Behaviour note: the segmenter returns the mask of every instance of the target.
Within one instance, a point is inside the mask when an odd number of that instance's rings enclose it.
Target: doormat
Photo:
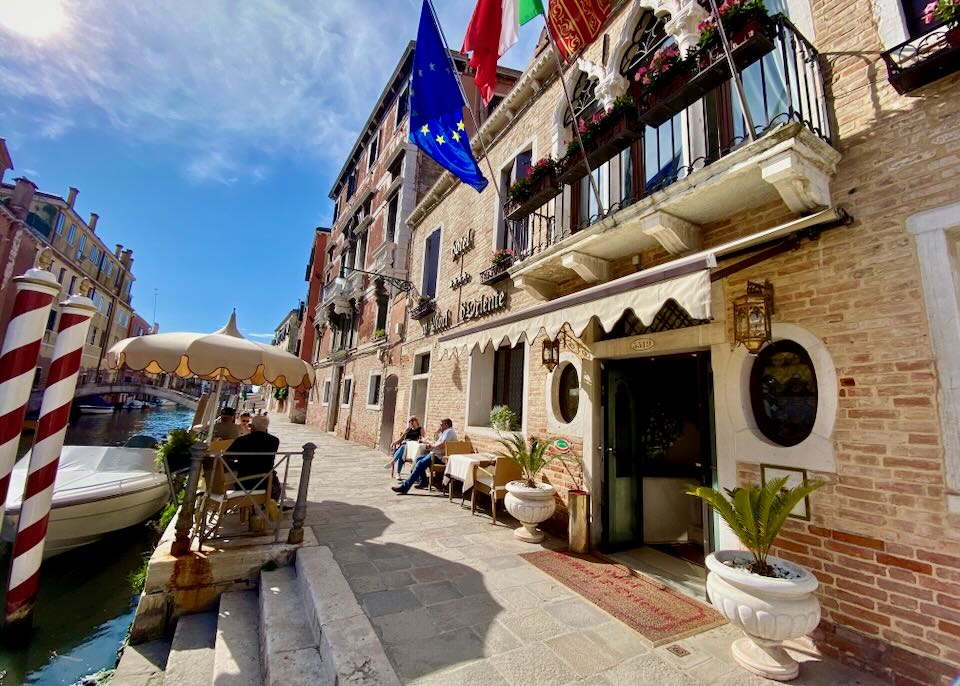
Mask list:
[[[717,627],[727,622],[713,608],[635,573],[624,565],[591,555],[579,555],[563,551],[544,550],[520,555],[527,561],[635,630],[655,647]]]

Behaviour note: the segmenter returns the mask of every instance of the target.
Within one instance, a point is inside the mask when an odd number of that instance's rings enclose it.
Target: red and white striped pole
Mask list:
[[[10,475],[14,465],[36,368],[39,360],[42,340],[53,301],[60,291],[60,286],[52,274],[46,270],[52,262],[52,250],[45,248],[38,253],[34,267],[24,274],[13,279],[17,290],[10,318],[0,354],[0,519],[3,514],[9,487]]]
[[[28,628],[32,622],[33,607],[39,584],[39,574],[52,500],[55,478],[77,382],[84,347],[91,318],[97,310],[88,296],[92,284],[85,278],[79,288],[80,294],[70,296],[61,306],[60,321],[31,455],[12,556],[6,602],[5,629]]]

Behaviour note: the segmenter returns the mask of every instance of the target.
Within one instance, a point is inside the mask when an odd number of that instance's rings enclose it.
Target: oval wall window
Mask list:
[[[566,364],[561,371],[558,386],[558,405],[559,413],[564,422],[569,423],[576,417],[579,405],[579,379],[577,370],[573,364]]]
[[[767,345],[755,358],[750,377],[750,398],[754,417],[758,428],[764,436],[779,445],[787,447],[797,445],[808,437],[812,431],[816,420],[818,400],[817,380],[812,361],[805,349],[794,341],[782,340]]]

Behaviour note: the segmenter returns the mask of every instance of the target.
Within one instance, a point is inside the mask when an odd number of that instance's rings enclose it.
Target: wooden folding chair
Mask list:
[[[474,465],[474,482],[471,500],[471,513],[475,514],[478,491],[491,497],[492,524],[497,524],[497,504],[506,494],[505,484],[523,478],[523,472],[519,465],[511,459],[504,457],[498,457],[494,465],[490,467],[483,467],[479,465]]]
[[[255,488],[247,489],[231,474],[227,473],[222,459],[216,459],[208,489],[204,496],[203,504],[197,511],[197,530],[200,534],[200,542],[216,536],[226,515],[231,512],[240,511],[241,522],[246,521],[252,512],[257,512],[273,521],[279,517],[279,509],[270,496],[272,487],[273,471],[264,474],[244,475],[242,479],[249,482],[255,479]]]

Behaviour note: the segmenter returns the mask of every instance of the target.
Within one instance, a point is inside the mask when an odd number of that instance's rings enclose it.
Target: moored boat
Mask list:
[[[83,402],[76,404],[77,409],[84,414],[109,414],[114,412],[114,406],[106,401],[100,396],[92,396],[83,400]]]
[[[155,464],[155,449],[141,448],[88,446],[64,446],[54,486],[53,499],[44,551],[44,559],[96,541],[108,533],[139,524],[158,512],[170,500],[170,487],[166,475]],[[8,543],[14,541],[29,462],[29,453],[15,466],[11,475],[10,496],[3,519],[2,538]]]

